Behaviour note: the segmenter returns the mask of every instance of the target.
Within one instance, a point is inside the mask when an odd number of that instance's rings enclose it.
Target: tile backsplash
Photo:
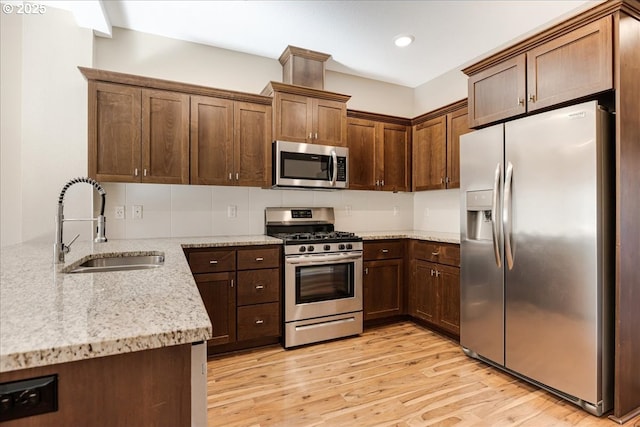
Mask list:
[[[414,228],[414,194],[348,190],[340,191],[311,191],[262,189],[250,187],[197,186],[191,185],[135,184],[104,183],[107,199],[105,213],[107,220],[107,236],[112,239],[137,238],[180,237],[264,234],[264,208],[271,206],[331,206],[335,208],[336,220],[336,229],[347,231],[403,230]],[[114,219],[115,206],[125,206],[125,219]],[[142,219],[133,219],[133,206],[142,206]]]

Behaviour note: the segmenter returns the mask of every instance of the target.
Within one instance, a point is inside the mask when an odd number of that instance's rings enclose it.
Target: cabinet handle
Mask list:
[[[365,275],[368,275],[368,267],[365,267],[364,272]]]
[[[434,271],[432,268],[430,271],[430,275],[433,276],[434,276]]]
[[[240,173],[236,172],[235,177],[236,181],[240,180],[239,179],[239,174]]]
[[[134,176],[138,177],[136,176],[138,176],[138,168],[135,168],[134,171]]]
[[[381,180],[381,186],[382,186],[386,185],[384,184],[384,180]]]
[[[444,178],[441,177],[440,180],[440,184],[444,184]]]
[[[445,178],[445,182],[447,185],[450,181],[450,180],[448,176],[446,177]]]
[[[147,169],[145,169],[147,168],[143,169],[143,176],[145,176],[146,178],[147,174]]]
[[[387,253],[390,251],[387,249],[381,249],[381,252],[383,253]]]
[[[218,264],[218,261],[216,260],[211,260],[208,262],[212,265]]]
[[[255,288],[256,290],[260,290],[264,289],[264,286],[260,284],[256,285]]]
[[[520,97],[518,97],[517,100],[517,105],[519,106],[523,106],[524,104],[524,99]]]
[[[376,187],[380,185],[380,180],[376,180],[375,185]]]
[[[232,178],[232,173],[229,173],[229,176],[228,178],[231,182]]]
[[[313,138],[312,132],[310,132],[309,137],[310,140],[314,139]]]
[[[535,95],[530,93],[528,97],[529,102],[533,102],[531,103],[535,102]]]
[[[439,254],[439,250],[435,252],[432,252],[431,255],[433,256],[439,256],[440,252]]]
[[[234,279],[231,279],[230,281],[230,285],[233,289],[234,285]]]
[[[316,141],[318,138],[318,134],[316,131],[315,136]]]
[[[262,257],[256,257],[255,260],[256,262],[260,262],[264,260],[264,258]]]
[[[258,324],[263,324],[264,322],[264,320],[258,319],[260,320],[256,320],[255,323],[255,324],[260,325]]]
[[[437,277],[439,277],[441,274],[442,273],[437,270],[435,270],[436,276]]]

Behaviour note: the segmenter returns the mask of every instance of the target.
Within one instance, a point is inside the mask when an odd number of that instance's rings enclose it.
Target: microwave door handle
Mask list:
[[[331,185],[335,187],[337,180],[337,171],[338,167],[337,162],[337,158],[336,151],[332,149],[331,153],[332,161],[333,169],[332,167],[332,172]]]

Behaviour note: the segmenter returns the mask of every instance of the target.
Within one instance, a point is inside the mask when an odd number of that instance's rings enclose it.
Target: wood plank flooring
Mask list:
[[[290,426],[294,427],[313,426],[329,427],[354,426],[618,426],[613,421],[592,416],[569,403],[485,364],[466,357],[457,343],[410,322],[406,322],[370,329],[358,337],[324,343],[286,351],[278,346],[213,358],[208,360],[208,426],[242,427]],[[640,427],[640,416],[628,422],[624,426]]]

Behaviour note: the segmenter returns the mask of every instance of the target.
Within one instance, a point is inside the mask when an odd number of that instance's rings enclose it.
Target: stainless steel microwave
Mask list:
[[[348,188],[348,148],[282,141],[274,141],[273,146],[273,160],[272,171],[274,187],[310,188],[323,189],[341,189]]]

